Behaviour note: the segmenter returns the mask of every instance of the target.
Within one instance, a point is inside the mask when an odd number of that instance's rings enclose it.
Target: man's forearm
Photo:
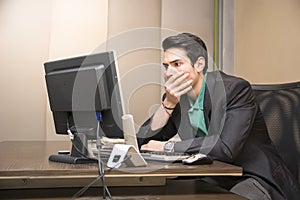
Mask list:
[[[151,124],[151,130],[156,130],[161,128],[166,125],[172,113],[175,106],[176,105],[172,104],[165,100],[160,106],[155,113],[152,119]]]

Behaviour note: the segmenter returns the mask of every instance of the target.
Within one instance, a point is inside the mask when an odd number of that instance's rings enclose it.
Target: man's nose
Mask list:
[[[177,72],[175,68],[171,66],[169,66],[166,71],[166,74],[168,77],[173,75]]]

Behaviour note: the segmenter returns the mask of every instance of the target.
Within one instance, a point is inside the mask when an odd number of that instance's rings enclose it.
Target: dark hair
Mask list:
[[[180,33],[180,34],[173,36],[167,37],[162,43],[162,47],[164,51],[171,48],[181,48],[185,50],[187,54],[193,65],[194,65],[198,58],[201,56],[205,58],[205,66],[203,72],[205,73],[207,69],[208,62],[207,49],[205,44],[203,40],[197,36],[194,35],[190,33]]]

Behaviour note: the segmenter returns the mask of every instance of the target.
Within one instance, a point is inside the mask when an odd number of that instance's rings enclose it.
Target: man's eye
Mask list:
[[[173,64],[174,67],[178,67],[182,64],[180,62],[176,62],[174,63]]]
[[[168,65],[163,64],[163,66],[165,69],[166,71],[168,69]]]

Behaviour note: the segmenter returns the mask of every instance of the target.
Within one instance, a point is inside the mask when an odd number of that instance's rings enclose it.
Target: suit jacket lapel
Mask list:
[[[189,119],[188,112],[189,106],[189,102],[187,98],[187,95],[183,95],[181,98],[180,103],[180,114],[181,118],[179,123],[175,123],[180,126],[177,127],[177,128],[182,140],[186,140],[189,139],[194,138],[196,133],[191,124]]]
[[[225,120],[226,114],[226,95],[224,83],[222,79],[221,74],[222,72],[217,71],[215,72],[208,73],[207,78],[207,94],[205,97],[205,106],[207,106],[206,115],[209,122],[208,133],[208,134],[203,141],[200,151],[201,151],[208,154],[211,149],[216,143],[219,138],[222,131]]]

